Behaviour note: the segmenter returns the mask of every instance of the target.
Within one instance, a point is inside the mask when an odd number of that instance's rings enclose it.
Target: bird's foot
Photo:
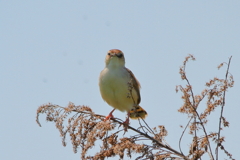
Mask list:
[[[130,123],[128,122],[130,122],[128,117],[123,123],[123,125],[129,125]]]
[[[128,122],[130,122],[129,119],[129,112],[126,119],[122,124],[124,128],[124,131],[127,132],[128,127],[130,123]],[[121,126],[121,125],[120,124],[120,126]]]
[[[109,119],[114,119],[114,116],[111,114],[109,114],[109,115],[105,117],[104,121],[111,120]]]
[[[104,121],[111,120],[109,119],[114,119],[114,117],[112,113],[113,113],[115,109],[113,109],[109,114],[109,115],[105,117]]]

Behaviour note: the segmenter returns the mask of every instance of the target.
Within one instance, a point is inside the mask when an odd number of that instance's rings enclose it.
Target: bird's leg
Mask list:
[[[111,114],[116,110],[114,108],[109,114],[109,115],[105,117],[104,121],[108,120],[112,118],[113,118],[115,117]]]
[[[130,112],[127,113],[127,118],[126,119],[123,123],[124,130],[126,133],[128,128],[129,122],[129,120]]]
[[[130,112],[127,113],[127,117],[126,120],[122,123],[125,125],[129,125],[129,120]]]

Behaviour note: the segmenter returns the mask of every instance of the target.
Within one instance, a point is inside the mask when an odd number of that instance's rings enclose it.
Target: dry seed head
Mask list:
[[[225,63],[222,63],[216,68],[220,69],[223,65]]]

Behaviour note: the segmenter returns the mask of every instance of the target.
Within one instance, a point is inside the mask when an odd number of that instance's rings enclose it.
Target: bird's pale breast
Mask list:
[[[131,77],[128,71],[124,68],[120,68],[112,69],[106,68],[101,72],[99,81],[100,91],[103,99],[111,106],[121,111],[128,111],[134,106],[134,102],[132,98],[130,97],[129,96],[129,87],[128,82],[130,81]],[[133,99],[137,99],[137,94],[135,90],[133,88],[132,93]]]

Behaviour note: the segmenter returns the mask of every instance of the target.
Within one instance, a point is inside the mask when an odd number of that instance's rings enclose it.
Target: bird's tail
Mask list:
[[[130,115],[128,116],[132,119],[139,119],[140,118],[145,119],[146,118],[148,114],[147,113],[142,107],[138,105],[139,106],[137,106],[133,108],[129,111]]]

